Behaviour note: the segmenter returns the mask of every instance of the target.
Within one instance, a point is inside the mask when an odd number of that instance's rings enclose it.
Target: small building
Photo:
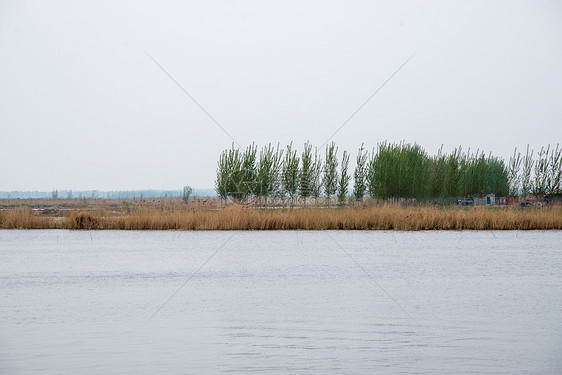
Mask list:
[[[517,196],[510,196],[506,197],[506,205],[519,205],[519,197]]]
[[[495,197],[495,204],[498,205],[507,205],[508,203],[508,197]]]
[[[473,197],[474,201],[473,205],[476,206],[496,205],[495,199],[495,195],[493,194],[489,194],[482,197]]]
[[[494,194],[489,194],[482,197],[471,197],[457,200],[457,205],[466,206],[483,206],[501,204],[505,204],[505,198],[496,198]]]

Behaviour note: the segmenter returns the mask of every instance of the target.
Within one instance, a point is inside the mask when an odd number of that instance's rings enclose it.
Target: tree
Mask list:
[[[542,146],[539,153],[538,158],[535,164],[535,170],[534,168],[535,175],[531,190],[535,196],[543,196],[546,192],[548,181],[549,169],[550,171],[549,164],[550,160],[549,157],[550,145],[545,150]]]
[[[311,194],[317,201],[320,196],[322,189],[322,184],[321,175],[323,168],[322,161],[318,154],[318,150],[315,149],[314,157],[314,161],[312,164],[310,174],[311,175],[310,182],[310,188]]]
[[[491,166],[489,160],[482,151],[481,155],[478,150],[475,154],[470,154],[470,150],[461,160],[461,183],[463,191],[463,196],[467,197],[470,196],[477,196],[481,197],[488,193],[489,180],[491,171]]]
[[[457,149],[447,157],[447,178],[445,184],[446,193],[449,198],[455,198],[458,194],[459,184],[461,177],[459,166],[459,158],[462,151],[460,147],[457,151]]]
[[[553,194],[561,192],[562,168],[562,149],[559,148],[559,144],[557,144],[551,155],[549,175],[549,179],[548,189],[547,193]]]
[[[56,189],[52,191],[52,199],[58,199],[59,194],[57,189]]]
[[[460,147],[447,156],[440,148],[436,156],[429,156],[419,145],[402,142],[393,144],[384,142],[368,153],[361,144],[357,157],[357,163],[353,174],[356,199],[361,201],[365,194],[382,199],[396,198],[424,199],[481,196],[491,193],[500,196],[517,193],[520,182],[524,193],[547,194],[560,191],[562,176],[562,149],[557,145],[555,149],[542,147],[537,162],[533,161],[533,151],[527,147],[527,154],[523,159],[516,149],[508,164],[502,159],[477,151],[464,153]],[[269,145],[261,150],[257,159],[257,147],[253,144],[243,151],[234,147],[221,153],[218,164],[215,188],[221,198],[243,199],[252,195],[261,198],[273,195],[290,197],[291,204],[298,193],[305,200],[312,196],[318,198],[324,192],[329,206],[332,196],[336,195],[341,204],[348,195],[350,182],[349,163],[350,155],[344,150],[340,166],[337,155],[338,149],[333,141],[326,146],[324,161],[315,148],[313,156],[311,143],[305,142],[303,153],[298,155],[291,142],[284,151]],[[520,166],[524,170],[519,178]]]
[[[243,182],[244,176],[243,170],[244,160],[244,154],[237,148],[233,144],[231,149],[223,151],[220,156],[218,163],[217,174],[217,178],[215,182],[215,188],[219,196],[223,199],[231,197],[239,200],[245,198],[246,194]]]
[[[192,188],[189,186],[184,186],[182,194],[182,199],[184,203],[188,203],[189,200],[191,196],[192,192]]]
[[[438,151],[437,156],[429,158],[427,161],[428,189],[429,187],[428,197],[433,198],[439,198],[443,197],[446,193],[446,180],[448,176],[448,169],[447,160],[446,156],[442,153],[443,145]]]
[[[519,193],[520,183],[520,178],[519,173],[522,161],[521,157],[521,153],[517,153],[517,148],[515,148],[513,156],[509,159],[508,179],[509,195],[515,196]]]
[[[301,158],[302,162],[302,166],[300,171],[299,180],[299,193],[302,198],[304,198],[304,203],[306,206],[306,199],[311,195],[312,191],[313,183],[314,161],[312,153],[312,146],[306,141],[304,148]]]
[[[423,197],[426,191],[427,177],[427,173],[426,175],[428,157],[422,147],[416,144],[411,145],[409,144],[402,144],[400,149],[402,162],[401,165],[403,170],[405,169],[404,177],[400,177],[403,179],[402,188],[400,191],[399,197],[412,198],[419,198]]]
[[[337,148],[334,142],[330,143],[332,144],[326,146],[326,155],[324,167],[323,184],[324,190],[328,200],[329,205],[331,196],[335,194],[337,189],[338,172],[337,171],[338,162],[337,159]]]
[[[521,179],[522,192],[525,196],[529,194],[531,190],[532,184],[531,177],[531,173],[534,165],[533,154],[533,149],[529,154],[529,145],[527,145],[527,150],[526,155],[523,159],[523,167]]]
[[[348,174],[349,158],[349,154],[345,150],[342,157],[341,172],[339,177],[337,190],[338,200],[339,203],[342,204],[344,203],[347,196],[349,183],[350,179],[350,175]]]
[[[482,197],[489,192],[488,187],[488,181],[490,177],[491,171],[490,165],[487,160],[483,151],[482,154],[474,160],[473,168],[474,166],[473,177],[474,181],[472,185],[473,187],[473,191],[477,196]]]
[[[242,167],[240,173],[240,177],[237,183],[237,188],[239,192],[240,199],[244,199],[248,197],[255,192],[256,188],[257,178],[257,167],[256,163],[257,159],[257,146],[253,145],[248,146],[243,155],[242,160]]]
[[[369,193],[383,199],[399,197],[406,198],[414,198],[421,197],[427,190],[426,182],[427,166],[427,156],[421,147],[416,144],[412,145],[403,143],[397,144],[388,144],[385,142],[379,144],[376,153],[373,151],[369,163],[367,177],[367,189]]]
[[[356,167],[354,173],[354,193],[357,201],[362,201],[366,190],[367,190],[366,181],[367,166],[366,165],[368,154],[364,152],[363,143],[358,152]]]
[[[279,150],[279,144],[275,150],[270,143],[267,148],[265,147],[260,151],[260,155],[256,178],[257,178],[257,182],[255,185],[255,195],[259,198],[265,197],[266,199],[277,191],[279,187],[279,174],[283,150]]]
[[[299,165],[299,159],[296,154],[296,150],[292,150],[292,142],[287,148],[287,149],[283,163],[282,174],[282,182],[283,190],[290,196],[292,201],[297,192],[299,184],[299,173],[298,169]]]
[[[367,168],[366,183],[366,190],[371,198],[374,198],[377,194],[378,187],[377,186],[377,180],[378,178],[376,169],[378,165],[377,160],[377,155],[373,148],[369,157]]]
[[[487,161],[489,173],[488,174],[488,180],[487,193],[491,193],[496,196],[503,197],[507,196],[509,193],[509,171],[505,164],[503,160],[496,157],[493,157],[490,155]]]

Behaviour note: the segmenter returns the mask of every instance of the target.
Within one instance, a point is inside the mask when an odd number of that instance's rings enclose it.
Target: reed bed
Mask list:
[[[425,206],[404,207],[397,205],[381,205],[369,207],[322,208],[318,207],[274,209],[261,209],[238,206],[230,206],[218,209],[191,208],[187,209],[163,209],[155,207],[138,207],[127,212],[108,211],[104,209],[88,210],[71,210],[63,217],[44,217],[25,209],[0,211],[0,228],[45,229],[59,228],[70,229],[160,230],[350,230],[505,230],[562,229],[562,207],[521,208],[517,207],[501,207],[496,208],[476,207],[463,208],[455,207],[444,208]]]
[[[57,227],[60,223],[60,218],[39,216],[29,208],[25,207],[9,210],[0,211],[0,229],[52,229]]]

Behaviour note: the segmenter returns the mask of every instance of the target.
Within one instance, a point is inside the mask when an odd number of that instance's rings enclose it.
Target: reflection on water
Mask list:
[[[214,256],[212,256],[233,232],[155,232],[0,231],[0,335],[0,374],[115,373],[319,373],[369,374],[378,373],[558,373],[562,365],[562,232],[330,232],[330,236],[364,268],[365,272],[324,232],[239,232]],[[409,313],[410,317],[378,287],[378,283]],[[149,321],[149,317],[163,304],[163,308]],[[208,260],[202,269],[190,279],[191,275]]]

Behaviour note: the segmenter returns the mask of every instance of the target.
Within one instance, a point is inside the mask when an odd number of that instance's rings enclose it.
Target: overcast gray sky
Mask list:
[[[103,190],[194,187],[213,188],[218,155],[233,142],[146,56],[150,53],[241,145],[294,142],[300,150],[306,140],[319,147],[403,62],[416,53],[407,65],[333,138],[338,146],[355,154],[362,142],[370,149],[383,140],[417,142],[433,155],[443,143],[447,152],[460,145],[508,157],[515,147],[539,146],[562,141],[562,1],[403,1],[192,1],[186,2],[104,1],[0,1],[0,190],[98,189]]]

